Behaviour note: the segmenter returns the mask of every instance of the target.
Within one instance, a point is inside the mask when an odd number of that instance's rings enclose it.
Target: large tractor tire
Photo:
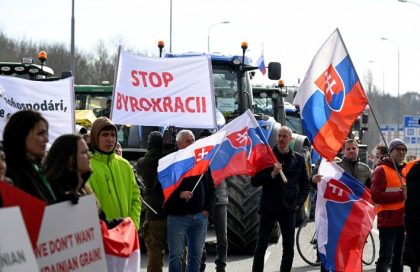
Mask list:
[[[230,252],[234,253],[253,254],[257,240],[259,221],[259,216],[258,212],[261,187],[256,188],[251,185],[250,177],[242,176],[233,176],[227,179],[228,196],[229,198],[227,219],[228,237],[228,247]]]

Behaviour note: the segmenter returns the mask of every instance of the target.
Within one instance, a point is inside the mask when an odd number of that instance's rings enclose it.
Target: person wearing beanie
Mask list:
[[[163,157],[163,134],[158,131],[153,131],[148,135],[147,146],[147,151],[144,156],[137,161],[136,166],[137,172],[143,180],[145,187],[142,191],[143,200],[151,206],[155,210],[153,211],[148,207],[145,208],[145,220],[142,224],[143,236],[147,249],[147,255],[148,259],[147,264],[147,272],[162,272],[163,268],[163,260],[167,246],[167,237],[166,216],[163,210],[164,197],[161,185],[157,178],[157,169],[159,159]]]
[[[133,169],[128,161],[114,153],[117,141],[117,129],[114,123],[106,117],[100,117],[94,121],[90,132],[92,153],[91,164],[93,172],[88,181],[99,202],[102,209],[106,215],[106,219],[110,220],[125,217],[129,217],[133,220],[138,230],[140,222],[140,213],[141,207],[139,186],[137,185]]]
[[[402,171],[405,167],[404,158],[407,152],[407,148],[404,142],[399,139],[394,139],[389,144],[389,156],[381,158],[378,163],[372,174],[371,196],[376,205],[376,212],[378,217],[377,224],[379,232],[380,247],[379,256],[376,267],[376,271],[380,272],[384,271],[388,271],[389,264],[391,264],[391,271],[403,271],[402,258],[402,254],[404,239],[404,191],[405,183],[402,177]]]

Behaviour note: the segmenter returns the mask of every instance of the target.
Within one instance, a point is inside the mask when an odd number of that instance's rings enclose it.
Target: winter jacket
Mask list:
[[[344,158],[339,162],[336,164],[340,166],[340,167],[344,169],[347,173],[351,175],[364,184],[365,186],[370,187],[371,185],[371,169],[365,164],[359,161],[360,160],[353,161],[346,158]]]
[[[192,191],[198,180],[199,180],[200,176],[195,176],[184,178],[178,188],[174,191],[165,204],[165,210],[167,215],[180,215],[195,214],[205,210],[210,214],[211,214],[214,203],[215,195],[215,189],[213,180],[209,171],[207,171],[204,175],[200,182],[194,190],[192,198],[188,202],[184,199],[180,198],[180,192],[185,191]]]
[[[37,164],[28,160],[24,164],[18,165],[14,165],[9,163],[7,166],[6,176],[10,178],[15,186],[20,189],[44,201],[47,205],[55,203],[57,200],[56,194],[48,181],[42,171],[41,167]]]
[[[157,213],[157,215],[146,206],[145,209],[145,220],[164,220],[166,217],[163,210],[163,204],[164,198],[161,186],[157,178],[157,171],[158,163],[159,159],[163,157],[162,150],[161,148],[152,148],[147,151],[145,155],[137,161],[136,166],[137,173],[140,175],[146,188],[142,190],[142,194],[143,200],[153,208]]]
[[[389,204],[398,203],[404,200],[402,189],[398,190],[387,191],[387,182],[385,173],[384,166],[387,166],[391,168],[394,168],[391,158],[385,157],[384,159],[379,161],[377,166],[374,170],[371,177],[372,183],[371,188],[371,194],[373,202],[377,204]],[[383,228],[392,227],[399,227],[404,225],[403,221],[404,207],[396,210],[383,210],[378,213],[378,218],[377,222],[378,228],[385,227]],[[405,165],[405,164],[398,166],[400,174]]]
[[[414,257],[417,264],[420,264],[420,232],[419,234],[420,226],[420,165],[420,161],[416,162],[406,176],[407,198],[405,204],[405,216],[404,220],[406,228],[407,236],[409,240],[410,244],[413,249]]]
[[[72,201],[72,203],[77,204],[80,196],[81,197],[89,194],[90,187],[87,186],[86,183],[91,174],[91,172],[86,173],[79,177],[79,174],[75,171],[67,170],[61,177],[51,178],[48,179],[55,193],[57,198],[57,202],[67,201],[68,200]],[[80,186],[79,190],[76,189]]]
[[[109,154],[106,154],[96,151],[92,155],[91,162],[92,172],[93,172],[88,181],[89,184],[96,196],[102,208],[106,215],[107,220],[123,217],[130,217],[139,229],[140,213],[141,208],[140,199],[140,191],[135,179],[133,170],[129,162],[123,158],[113,153]]]
[[[276,145],[273,149],[274,153],[278,160],[282,165],[283,172],[287,178],[287,183],[283,182],[279,174],[272,178],[271,173],[273,171],[273,167],[268,168],[256,174],[251,180],[252,185],[257,187],[262,185],[262,193],[260,199],[260,213],[277,214],[285,212],[294,212],[298,207],[302,207],[308,195],[310,187],[304,159],[302,155],[291,150],[291,148],[287,154],[281,154]]]

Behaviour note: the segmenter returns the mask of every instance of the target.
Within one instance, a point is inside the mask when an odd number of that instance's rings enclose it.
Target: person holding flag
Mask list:
[[[315,150],[328,161],[333,161],[349,134],[353,123],[360,114],[366,107],[368,100],[346,47],[338,29],[336,29],[323,44],[316,54],[295,97],[293,104],[298,105],[300,109],[304,129]],[[335,257],[331,259],[327,257],[322,260],[324,266],[328,269],[337,265],[345,267],[352,262],[344,264],[335,262]],[[333,242],[329,240],[325,242],[328,246],[324,256],[336,256],[336,251]],[[362,195],[366,195],[364,186],[360,184],[368,181],[368,171],[364,171],[363,176],[367,179],[351,186],[361,189]],[[327,201],[319,192],[319,185],[318,188],[317,211],[318,209],[318,202]],[[349,157],[357,157],[355,150],[352,146],[348,151]],[[320,181],[323,175],[318,173],[311,180],[316,183]],[[338,239],[336,232],[332,239]],[[357,269],[361,269],[361,257],[360,264]],[[343,223],[348,219],[343,218]],[[357,176],[355,172],[350,174]],[[355,238],[361,238],[358,234]]]
[[[175,189],[167,200],[164,206],[167,216],[167,231],[169,255],[169,272],[180,272],[182,256],[186,240],[188,249],[187,272],[199,271],[200,267],[204,244],[207,231],[208,217],[212,209],[215,197],[215,189],[213,179],[211,178],[210,171],[206,171],[203,175],[190,176],[182,178],[181,182],[177,188]],[[181,130],[176,137],[176,143],[179,150],[184,149],[191,145],[195,142],[194,134],[189,130]]]
[[[404,158],[407,151],[407,147],[403,141],[399,139],[394,139],[389,144],[389,157],[383,157],[378,163],[372,174],[372,184],[371,189],[372,199],[376,205],[376,211],[378,218],[377,222],[379,233],[380,246],[379,255],[376,268],[376,272],[387,272],[390,264],[391,266],[391,271],[403,271],[402,258],[402,254],[404,239],[404,199],[404,192],[405,183],[402,178],[402,171],[405,167]]]
[[[250,180],[255,187],[262,186],[262,192],[260,200],[260,222],[257,243],[254,256],[252,272],[262,272],[264,269],[264,257],[269,241],[272,229],[276,221],[279,221],[282,237],[283,253],[280,272],[290,271],[292,266],[294,255],[295,223],[295,211],[302,207],[310,189],[309,179],[306,170],[304,158],[300,154],[293,151],[289,146],[292,139],[292,130],[286,126],[282,126],[277,133],[277,145],[272,149],[278,161],[271,167],[259,172]]]

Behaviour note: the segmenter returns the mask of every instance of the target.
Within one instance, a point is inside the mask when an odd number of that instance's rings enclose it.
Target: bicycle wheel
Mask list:
[[[374,238],[371,232],[369,232],[369,234],[367,238],[363,249],[362,260],[363,264],[367,265],[371,265],[374,261],[375,260],[376,250]]]
[[[302,223],[298,230],[296,238],[296,243],[299,254],[304,261],[310,265],[315,266],[319,266],[321,263],[318,257],[317,244],[315,232],[316,231],[314,219],[309,219]]]

